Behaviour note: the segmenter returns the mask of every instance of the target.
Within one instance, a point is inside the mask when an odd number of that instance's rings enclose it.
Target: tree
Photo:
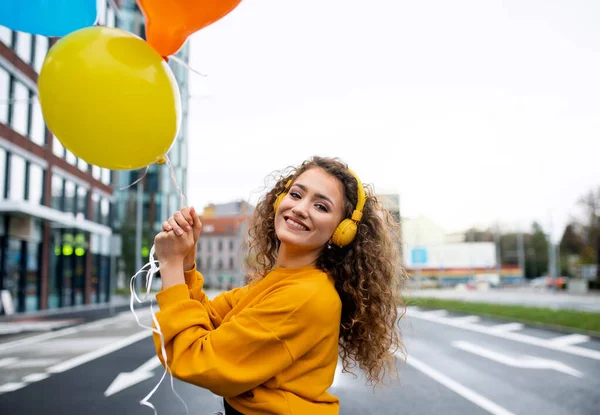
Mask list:
[[[600,185],[596,190],[592,189],[579,200],[579,204],[583,210],[583,217],[582,221],[583,233],[582,237],[584,245],[582,252],[581,263],[597,264],[596,279],[600,283]]]
[[[531,234],[524,235],[525,255],[526,261],[525,268],[526,278],[535,278],[539,276],[547,274],[548,268],[548,241],[543,229],[537,222],[533,222]]]
[[[566,227],[562,236],[560,244],[560,250],[561,254],[580,255],[582,254],[583,246],[584,245],[582,239],[580,232],[578,232],[577,228],[577,224],[573,223],[569,223]]]

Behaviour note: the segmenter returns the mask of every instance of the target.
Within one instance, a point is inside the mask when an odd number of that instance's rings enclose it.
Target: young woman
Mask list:
[[[249,261],[252,272],[247,285],[221,294],[211,301],[202,291],[203,277],[195,268],[196,243],[201,232],[201,223],[195,211],[185,207],[163,224],[163,231],[155,237],[155,247],[160,266],[163,290],[156,296],[161,310],[156,314],[163,336],[169,368],[177,378],[210,390],[223,397],[227,414],[326,415],[339,413],[339,400],[329,393],[339,356],[345,370],[358,366],[364,372],[369,383],[378,384],[387,374],[396,372],[395,351],[402,347],[397,324],[404,273],[398,263],[399,234],[397,224],[372,193],[345,164],[336,159],[315,157],[282,175],[274,187],[257,205],[249,233]],[[162,359],[160,336],[154,335],[158,356]]]

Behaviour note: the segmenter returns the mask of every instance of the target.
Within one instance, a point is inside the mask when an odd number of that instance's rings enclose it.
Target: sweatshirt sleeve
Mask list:
[[[191,299],[201,302],[204,306],[209,315],[214,328],[218,327],[226,316],[237,303],[242,296],[244,291],[244,287],[237,288],[220,294],[211,301],[203,290],[204,279],[201,273],[197,269],[195,263],[192,269],[184,272],[185,281],[188,288]]]
[[[168,365],[174,376],[184,381],[210,390],[215,394],[226,397],[236,396],[261,384],[279,373],[317,344],[333,330],[337,329],[332,323],[331,310],[326,310],[318,297],[318,291],[290,287],[278,289],[267,296],[257,305],[243,310],[216,329],[212,329],[209,313],[202,303],[191,299],[186,286],[181,284],[169,288],[157,295],[160,311],[156,314],[164,339]],[[154,334],[154,340],[158,356],[162,360],[159,335]]]

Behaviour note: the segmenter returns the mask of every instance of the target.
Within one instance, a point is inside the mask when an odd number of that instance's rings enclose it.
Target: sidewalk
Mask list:
[[[81,305],[48,310],[42,310],[30,313],[18,313],[8,316],[4,315],[0,316],[0,343],[10,340],[13,340],[15,336],[24,335],[31,333],[50,331],[73,326],[88,322],[107,318],[130,309],[130,297],[125,295],[112,295],[110,303],[93,304]],[[206,293],[208,297],[212,299],[222,291],[218,290],[208,290]],[[134,309],[149,307],[149,302],[146,301],[142,304],[134,302]],[[155,310],[158,310],[154,295],[153,297]]]

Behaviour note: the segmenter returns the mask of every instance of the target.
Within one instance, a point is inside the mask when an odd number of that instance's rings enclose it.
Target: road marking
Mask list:
[[[590,337],[586,335],[578,334],[572,334],[570,335],[566,335],[551,339],[550,342],[558,346],[562,346],[573,345],[579,343],[583,343],[589,341]]]
[[[12,357],[8,357],[10,358],[4,358],[0,359],[0,368],[4,367],[9,366],[18,361],[18,358]]]
[[[23,377],[22,380],[29,383],[37,382],[45,379],[49,377],[51,375],[47,373],[35,373]]]
[[[77,333],[83,330],[91,330],[100,328],[117,321],[122,321],[126,316],[128,312],[132,319],[133,318],[130,311],[119,314],[115,316],[104,319],[78,325],[74,327],[70,327],[50,332],[32,336],[10,342],[0,343],[0,354],[7,350],[41,342],[46,340]],[[138,315],[144,311],[135,310]]]
[[[47,372],[52,373],[60,373],[66,371],[104,356],[151,336],[152,332],[149,330],[144,330],[123,339],[117,342],[74,358],[53,366],[47,369]]]
[[[494,415],[514,415],[513,413],[504,408],[492,401],[443,374],[417,359],[411,356],[409,356],[405,362],[424,374],[466,399],[485,410]],[[397,352],[396,351],[396,356],[401,359],[405,359],[403,355]]]
[[[44,367],[49,366],[55,364],[60,360],[57,359],[17,359],[17,361],[9,365],[10,369],[23,368],[40,367]]]
[[[482,319],[478,316],[474,316],[470,315],[468,316],[454,317],[453,320],[458,323],[467,324],[472,324],[477,323]]]
[[[549,360],[530,356],[525,356],[521,358],[517,358],[509,356],[463,341],[455,341],[451,344],[457,348],[463,350],[508,366],[525,369],[551,369],[579,378],[583,377],[583,373],[561,362],[553,360]]]
[[[157,367],[161,365],[160,361],[157,356],[154,356],[132,372],[120,372],[103,394],[107,397],[112,395],[137,384],[154,376],[152,371]]]
[[[38,343],[45,340],[61,336],[77,333],[78,329],[71,327],[56,331],[33,336],[18,340],[4,343],[0,344],[0,353],[4,352],[9,349],[17,347],[21,347],[26,345]]]
[[[14,382],[12,383],[8,383],[1,385],[0,386],[0,393],[11,392],[15,391],[24,387],[28,384],[27,383],[21,382]]]
[[[557,344],[551,342],[552,340],[538,338],[518,333],[514,333],[509,331],[494,329],[494,327],[489,327],[473,324],[456,323],[451,318],[437,317],[433,318],[417,310],[412,310],[409,316],[415,318],[426,320],[438,324],[442,324],[489,335],[505,339],[567,353],[596,360],[600,360],[600,351],[577,346]]]
[[[426,311],[421,313],[423,313],[430,317],[435,318],[440,317],[444,317],[448,315],[448,312],[445,310],[433,310],[431,311]]]
[[[505,332],[518,331],[523,329],[524,325],[521,323],[509,323],[505,324],[501,324],[490,327],[490,330],[497,332]]]

